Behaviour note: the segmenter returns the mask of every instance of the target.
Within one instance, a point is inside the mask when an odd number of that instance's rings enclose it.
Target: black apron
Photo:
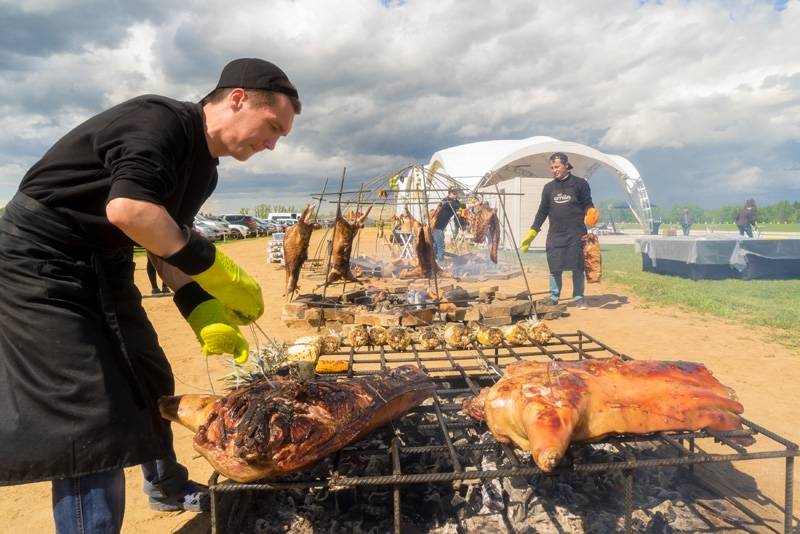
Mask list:
[[[133,283],[132,247],[100,251],[79,235],[59,214],[19,192],[7,206],[0,222],[0,409],[0,485],[73,477],[138,464],[171,455],[170,424],[159,417],[155,407],[158,396],[174,394],[174,382],[170,366],[159,346],[157,336],[142,307],[141,295]]]
[[[562,182],[554,180],[550,191],[548,216],[550,223],[546,244],[547,259],[550,272],[569,271],[582,271],[584,263],[583,246],[581,238],[586,232],[586,227],[584,223],[584,208],[579,202],[575,182],[572,177]]]

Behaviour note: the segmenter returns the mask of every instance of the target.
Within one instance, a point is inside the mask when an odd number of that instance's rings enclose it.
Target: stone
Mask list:
[[[288,317],[282,317],[282,321],[284,325],[290,328],[307,328],[311,326],[306,319],[299,319]]]

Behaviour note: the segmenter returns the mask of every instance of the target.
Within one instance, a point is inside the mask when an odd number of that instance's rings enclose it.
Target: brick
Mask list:
[[[502,290],[504,291],[499,291],[495,294],[495,298],[499,300],[517,300],[528,299],[529,293],[527,290],[519,291],[514,291]]]
[[[324,322],[323,314],[322,309],[318,308],[311,308],[305,312],[304,318],[310,326],[314,327],[321,326]]]
[[[304,318],[305,311],[310,307],[304,303],[285,303],[282,310],[282,315],[288,317],[299,319]]]
[[[489,304],[479,304],[478,307],[480,314],[482,318],[509,317],[513,314],[511,312],[514,305],[507,301],[496,301]]]
[[[282,317],[282,322],[283,320],[284,325],[290,328],[307,328],[311,326],[306,319],[286,318]]]
[[[342,299],[344,302],[353,303],[360,299],[366,296],[366,291],[362,289],[356,290],[346,292],[342,295]]]
[[[511,306],[510,315],[514,316],[519,315],[528,315],[531,310],[531,302],[527,301],[509,301],[511,302],[515,302],[515,304]]]
[[[485,318],[481,320],[481,324],[488,326],[502,326],[509,325],[513,323],[513,319],[509,316],[505,317],[499,317]]]
[[[457,308],[452,311],[447,313],[446,316],[447,321],[452,322],[460,322],[465,320],[468,312],[468,308]]]
[[[404,326],[417,326],[428,325],[433,321],[436,312],[435,308],[427,308],[419,310],[406,310],[401,317],[401,324]]]
[[[457,308],[456,304],[452,303],[441,303],[443,304],[439,304],[439,310],[443,313],[447,313],[452,311],[456,309]]]
[[[342,323],[349,324],[354,322],[354,318],[355,314],[347,310],[332,308],[325,308],[323,314],[325,321],[336,321]]]
[[[400,326],[400,315],[383,313],[363,313],[354,315],[354,324],[360,324],[380,326]]]
[[[466,310],[464,320],[469,321],[479,321],[481,317],[480,318],[480,313],[476,305]]]
[[[480,288],[478,294],[479,299],[484,301],[488,301],[494,296],[495,292],[495,291],[490,288]]]

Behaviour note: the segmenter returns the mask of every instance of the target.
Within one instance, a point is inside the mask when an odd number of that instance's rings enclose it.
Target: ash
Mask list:
[[[511,533],[517,534],[612,533],[625,531],[624,473],[616,470],[597,473],[544,475],[459,482],[401,485],[401,530],[402,534]],[[224,533],[379,534],[394,532],[393,490],[391,486],[340,487],[337,491],[325,489],[295,489],[276,491],[248,491],[220,494],[221,510],[228,509],[216,519]],[[694,483],[686,467],[661,467],[634,470],[632,530],[638,533],[690,533],[704,531],[742,532],[751,530],[752,521],[727,501]],[[340,454],[322,461],[304,472],[281,478],[280,482],[325,480],[333,473],[343,476],[384,476],[393,473],[387,445],[394,436],[399,436],[405,446],[439,445],[433,429],[436,419],[432,413],[416,412],[405,416],[403,429],[387,428],[379,430]],[[491,434],[466,428],[451,431],[453,446],[486,444],[488,450],[462,450],[459,459],[464,469],[488,471],[511,466]],[[448,455],[436,452],[402,456],[403,474],[453,472]],[[583,464],[607,462],[621,455],[612,444],[574,444],[567,455]],[[637,456],[644,459],[665,457],[653,444],[641,444]],[[518,452],[524,463],[529,464],[530,456]]]

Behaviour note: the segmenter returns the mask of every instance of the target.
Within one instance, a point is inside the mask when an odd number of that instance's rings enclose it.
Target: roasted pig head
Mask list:
[[[737,400],[733,390],[723,385],[701,364],[678,361],[623,361],[617,357],[603,360],[583,360],[575,362],[518,362],[506,367],[504,377],[490,388],[485,388],[480,395],[465,402],[464,409],[470,417],[486,421],[495,438],[502,443],[512,443],[531,452],[535,463],[545,472],[552,471],[562,459],[570,442],[596,439],[615,434],[643,434],[672,430],[697,431],[703,429],[723,431],[740,429],[743,407]]]
[[[195,432],[194,448],[207,459],[218,472],[235,481],[244,482],[287,474],[310,465],[404,414],[431,396],[434,390],[434,383],[418,367],[406,365],[380,375],[334,380],[313,379],[305,381],[285,378],[262,379],[235,390],[225,396],[193,395],[162,397],[159,401],[160,412],[164,418],[181,424]]]
[[[286,292],[287,296],[296,291],[302,266],[308,257],[308,249],[311,236],[314,229],[320,228],[320,225],[312,220],[314,204],[308,204],[295,224],[288,228],[284,237],[284,256],[286,279]]]
[[[500,236],[500,228],[499,221],[496,210],[485,205],[480,204],[470,218],[470,225],[473,236],[473,242],[481,244],[485,242],[489,231],[491,231],[490,258],[493,263],[497,264],[497,254]]]
[[[364,222],[372,208],[370,205],[363,214],[357,217],[352,221],[345,219],[342,215],[340,207],[337,209],[337,213],[335,225],[335,234],[332,251],[332,262],[331,269],[327,277],[326,283],[329,284],[339,280],[358,282],[358,279],[350,272],[350,259],[353,243],[357,234],[358,230],[364,226]]]

